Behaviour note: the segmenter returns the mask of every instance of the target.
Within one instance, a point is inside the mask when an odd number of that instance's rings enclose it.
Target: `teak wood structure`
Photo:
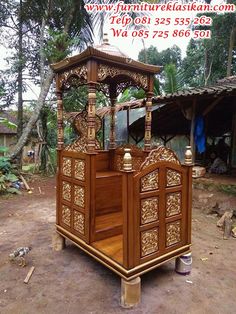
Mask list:
[[[94,258],[121,276],[128,283],[144,273],[173,258],[189,252],[191,243],[191,160],[187,161],[188,165],[181,165],[174,152],[164,147],[151,148],[151,112],[154,74],[159,72],[159,67],[144,64],[130,59],[108,43],[96,48],[90,47],[80,54],[52,65],[53,69],[56,73],[56,83],[58,103],[58,165],[57,188],[57,210],[56,231],[61,236],[70,240]],[[131,85],[145,89],[146,96],[145,145],[143,149],[130,145],[116,148],[115,137],[115,105],[118,94]],[[80,136],[71,144],[65,147],[63,139],[63,104],[62,99],[63,93],[72,87],[84,84],[88,86],[88,102],[84,110],[74,118],[74,126]],[[110,145],[108,150],[101,150],[96,135],[101,126],[101,122],[96,113],[96,90],[102,90],[109,97],[111,105]]]

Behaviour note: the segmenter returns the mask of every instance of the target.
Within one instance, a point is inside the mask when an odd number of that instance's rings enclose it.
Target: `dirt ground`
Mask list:
[[[26,194],[8,199],[0,199],[0,314],[29,314],[36,313],[55,314],[120,313],[176,314],[182,313],[232,314],[236,312],[236,238],[223,240],[222,233],[216,226],[217,216],[207,214],[205,209],[209,204],[208,200],[228,200],[228,196],[217,192],[194,191],[194,198],[192,240],[193,269],[191,275],[183,276],[176,274],[174,270],[174,260],[153,271],[142,276],[142,303],[137,307],[130,310],[124,310],[119,306],[120,294],[120,278],[81,251],[69,242],[65,251],[57,252],[52,251],[51,238],[54,229],[55,215],[55,184],[54,179],[37,179],[33,184],[33,194]],[[28,265],[24,268],[8,261],[8,254],[19,246],[32,246],[32,250],[27,257]],[[36,268],[28,284],[22,283],[32,264]],[[232,204],[236,204],[236,197],[231,197]]]

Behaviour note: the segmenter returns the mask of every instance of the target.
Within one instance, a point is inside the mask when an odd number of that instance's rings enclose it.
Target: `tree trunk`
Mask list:
[[[18,102],[17,121],[17,140],[18,138],[18,141],[22,134],[23,128],[23,72],[23,35],[22,26],[23,28],[22,21],[22,0],[20,0],[19,7],[19,22],[18,26],[19,28],[18,35],[19,33],[18,40],[18,75],[17,79],[18,91]],[[21,167],[22,151],[19,151],[18,158],[18,162],[20,167]]]
[[[212,69],[213,59],[210,61],[210,52],[206,47],[205,50],[205,56],[204,73],[204,82],[205,80],[204,85],[206,86],[208,85],[209,77],[210,79]]]
[[[227,77],[231,76],[232,68],[233,51],[235,43],[236,31],[236,26],[233,26],[233,27],[230,34],[229,47],[228,55],[227,68]]]
[[[45,173],[46,173],[47,169],[47,163],[48,159],[47,152],[47,135],[48,131],[47,126],[48,115],[47,110],[43,109],[45,110],[41,110],[40,118],[41,122],[41,128],[42,137],[43,141],[42,146],[40,158],[40,165],[39,170]]]
[[[40,46],[40,66],[41,84],[41,88],[39,97],[35,108],[22,134],[14,148],[13,152],[11,153],[10,158],[12,159],[16,158],[16,157],[22,149],[26,143],[30,135],[30,134],[38,119],[45,100],[49,91],[51,84],[53,80],[54,74],[53,70],[50,68],[45,76],[43,75],[44,73],[42,67],[44,64],[43,60],[44,62],[42,51],[43,42],[44,38],[44,33],[46,25],[45,18],[44,20],[43,18],[41,27]],[[75,6],[72,6],[71,10],[69,14],[64,27],[63,32],[68,33],[70,25],[73,19],[73,17],[75,10]],[[47,9],[50,9],[50,4],[51,2],[49,0],[49,8]]]
[[[49,69],[40,93],[39,98],[37,102],[37,104],[24,130],[13,151],[11,155],[10,154],[11,159],[14,159],[19,153],[22,149],[23,147],[26,143],[32,130],[32,129],[37,121],[47,95],[51,85],[54,75],[52,69]]]

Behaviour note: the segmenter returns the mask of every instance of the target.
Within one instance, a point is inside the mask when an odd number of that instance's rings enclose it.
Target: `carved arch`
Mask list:
[[[140,169],[142,170],[153,164],[157,162],[165,161],[174,163],[175,164],[179,165],[181,164],[178,158],[174,152],[170,149],[163,146],[159,146],[158,148],[151,151],[148,156],[142,164]]]
[[[127,76],[129,79],[129,84],[133,81],[137,86],[141,87],[145,90],[147,90],[148,86],[148,75],[143,74],[128,70],[119,68],[116,67],[103,64],[99,64],[98,69],[98,81],[100,82],[104,81],[107,77],[113,78],[119,76]]]
[[[67,90],[71,88],[73,86],[78,86],[83,85],[87,83],[87,74],[88,76],[87,66],[85,65],[81,65],[69,70],[62,73],[58,75],[59,89],[63,89]]]

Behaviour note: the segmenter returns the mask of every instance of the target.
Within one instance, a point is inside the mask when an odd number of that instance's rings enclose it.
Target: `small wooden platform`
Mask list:
[[[106,178],[118,176],[121,177],[122,175],[122,173],[117,171],[113,171],[109,170],[110,171],[97,171],[96,173],[96,177],[97,179],[102,178]]]
[[[96,217],[95,222],[96,228],[96,232],[99,231],[104,231],[112,229],[118,227],[122,226],[122,216],[123,218],[122,212],[112,212],[114,213],[110,213],[102,215]]]
[[[123,263],[123,235],[119,235],[109,238],[92,243],[92,246],[106,255],[111,258],[115,261],[122,265]]]

